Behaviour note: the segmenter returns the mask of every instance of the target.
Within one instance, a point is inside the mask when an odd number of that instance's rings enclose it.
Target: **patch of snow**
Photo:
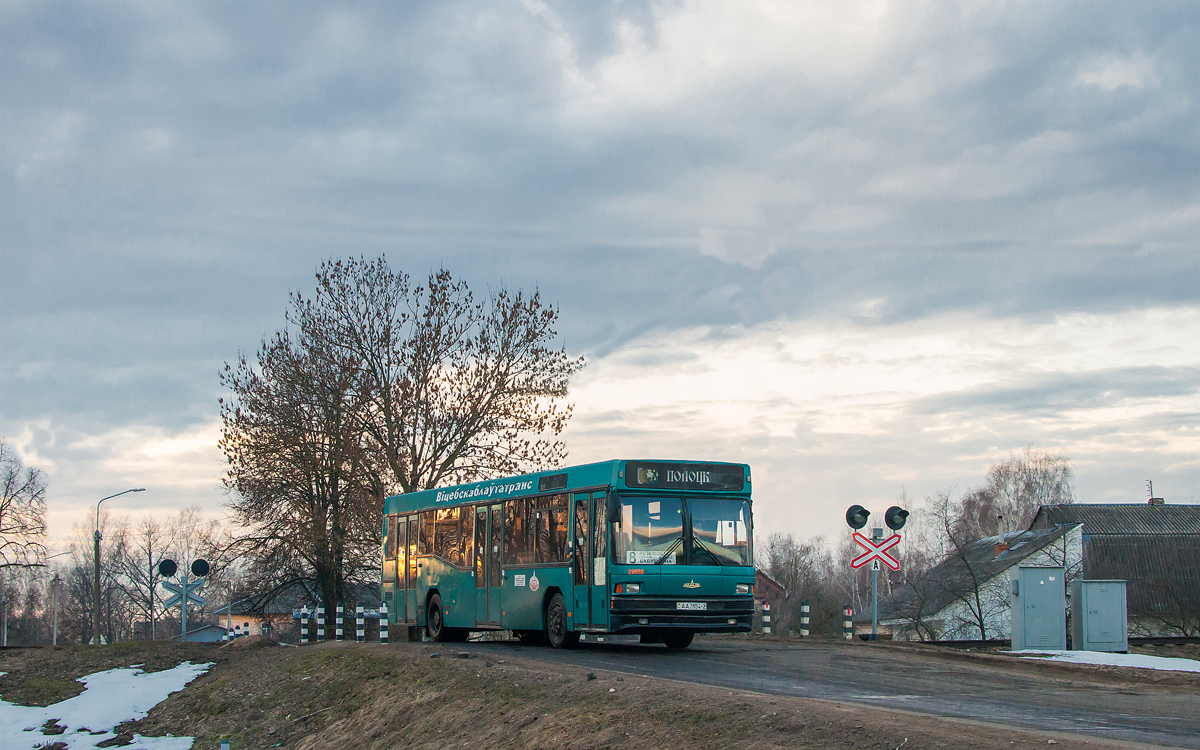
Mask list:
[[[55,742],[64,742],[69,750],[92,749],[98,743],[117,736],[113,729],[123,722],[143,718],[153,707],[209,669],[213,663],[197,664],[185,662],[172,669],[151,673],[135,668],[113,669],[80,678],[86,688],[81,694],[47,707],[19,706],[0,699],[0,746],[6,749],[33,748]],[[126,746],[127,750],[189,750],[194,742],[192,737],[143,737],[135,734],[133,744]],[[61,735],[43,735],[40,728],[52,719],[68,729]]]
[[[1128,653],[1129,654],[1089,651],[1024,650],[1012,652],[1012,655],[1022,656],[1029,655],[1051,660],[1071,663],[1129,667],[1170,671],[1200,672],[1200,661],[1185,658],[1165,657]]]

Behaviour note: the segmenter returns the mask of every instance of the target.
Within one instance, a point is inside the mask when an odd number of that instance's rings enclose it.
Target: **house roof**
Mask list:
[[[1032,529],[984,538],[968,544],[961,555],[951,555],[914,581],[903,586],[890,598],[880,602],[878,616],[881,621],[904,618],[919,608],[925,617],[933,615],[953,603],[958,595],[972,589],[975,581],[982,583],[993,578],[1061,539],[1077,525],[1066,524],[1050,528]],[[1002,540],[1009,545],[1007,550],[996,556],[995,547]],[[870,620],[870,612],[856,614],[855,621]]]
[[[1153,505],[1138,503],[1117,504],[1062,504],[1041,506],[1029,528],[1046,528],[1065,523],[1082,523],[1084,536],[1111,534],[1181,534],[1200,535],[1200,505]]]
[[[1178,616],[1181,611],[1190,611],[1193,617],[1200,615],[1200,534],[1105,534],[1084,537],[1084,578],[1096,580],[1127,580],[1127,608],[1131,615],[1151,615]]]
[[[1128,611],[1133,616],[1156,615],[1177,616],[1180,610],[1190,610],[1195,618],[1200,604],[1200,505],[1156,505],[1132,504],[1068,504],[1042,506],[1035,517],[1030,528],[1061,522],[1082,523],[1084,547],[1083,578],[1094,580],[1126,580]]]
[[[252,595],[233,602],[228,608],[233,616],[243,615],[290,614],[304,606],[315,607],[320,599],[319,593],[310,584],[297,582],[276,591]],[[372,609],[378,608],[380,602],[379,583],[360,584],[348,582],[345,603],[349,605],[356,603],[361,603]],[[227,607],[222,607],[214,612],[219,616],[225,616]]]
[[[762,599],[769,598],[786,599],[786,591],[782,586],[761,569],[756,569],[755,574],[756,579],[754,592],[755,598]]]

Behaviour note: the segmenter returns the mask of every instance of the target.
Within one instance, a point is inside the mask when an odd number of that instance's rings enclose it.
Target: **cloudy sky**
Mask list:
[[[1029,444],[1070,455],[1083,501],[1144,501],[1146,478],[1170,502],[1200,502],[1200,3],[675,2],[101,3],[0,2],[0,436],[49,475],[52,535],[60,539],[105,495],[138,485],[150,490],[113,501],[117,513],[163,512],[194,503],[221,516],[217,370],[281,324],[289,290],[311,290],[314,268],[326,257],[385,253],[392,265],[420,276],[443,264],[476,287],[536,287],[562,307],[562,343],[591,362],[572,388],[576,414],[567,436],[574,461],[650,456],[746,460],[755,468],[759,532],[841,533],[843,508],[856,501],[879,511],[898,498],[981,484],[988,465]]]

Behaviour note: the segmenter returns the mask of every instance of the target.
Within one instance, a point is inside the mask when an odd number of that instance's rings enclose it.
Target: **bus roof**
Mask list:
[[[750,468],[747,464],[686,460],[612,460],[528,474],[390,496],[385,499],[384,515],[405,513],[437,507],[493,501],[536,495],[595,488],[629,489],[641,492],[715,492],[744,495],[750,495]]]

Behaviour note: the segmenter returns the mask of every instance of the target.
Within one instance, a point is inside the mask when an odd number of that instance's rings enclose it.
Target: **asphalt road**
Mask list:
[[[586,644],[569,651],[510,643],[480,643],[467,646],[473,649],[613,671],[768,693],[833,700],[989,723],[1177,747],[1200,748],[1200,697],[1193,688],[1130,684],[1116,685],[1096,684],[1063,669],[1063,677],[1027,673],[991,664],[974,664],[969,660],[941,658],[866,644],[821,643],[779,644],[743,640],[698,638],[686,652],[670,652],[661,646]]]

